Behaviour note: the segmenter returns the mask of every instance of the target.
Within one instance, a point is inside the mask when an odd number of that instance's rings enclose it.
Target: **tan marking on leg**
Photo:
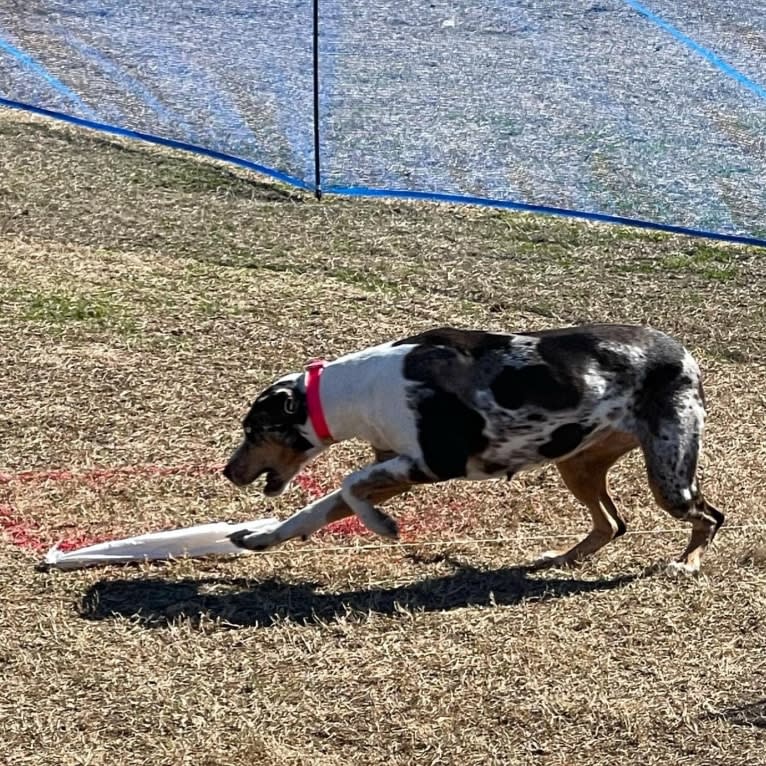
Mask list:
[[[354,485],[354,493],[374,506],[382,504],[396,496],[407,491],[412,487],[412,483],[401,481],[393,481],[385,473],[382,480],[377,472],[373,472],[367,480],[359,482]],[[321,526],[325,525],[349,516],[354,513],[343,498],[339,491],[335,503],[326,512],[324,521]],[[374,449],[377,464],[397,457],[393,452]],[[389,517],[381,512],[381,516]]]
[[[398,494],[407,490],[415,483],[410,479],[414,464],[412,460],[405,456],[398,455],[388,460],[368,466],[346,477],[342,485],[343,498],[366,527],[380,536],[396,539],[398,535],[398,527],[395,520],[375,506],[375,497],[390,497],[391,493]]]
[[[681,520],[690,522],[692,526],[691,536],[685,549],[669,568],[674,571],[680,571],[693,574],[699,571],[702,559],[708,547],[714,538],[723,521],[723,514],[711,505],[700,495],[689,503],[689,507],[685,509],[674,508],[666,501],[658,488],[650,481],[653,493],[658,504],[662,508]]]
[[[632,435],[611,431],[607,436],[580,453],[556,464],[565,484],[575,497],[587,507],[592,517],[592,529],[583,539],[571,548],[546,553],[531,565],[537,569],[555,566],[571,566],[592,555],[624,530],[624,524],[609,494],[606,476],[608,471],[617,460],[639,444]]]
[[[373,491],[369,498],[370,502],[376,505],[382,504],[396,496],[410,489],[412,485],[403,483],[395,486],[390,486]],[[353,515],[353,511],[340,496],[337,503],[327,511],[325,525],[347,517]]]

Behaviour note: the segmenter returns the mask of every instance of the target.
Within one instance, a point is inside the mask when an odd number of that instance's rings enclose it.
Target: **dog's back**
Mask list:
[[[645,433],[656,431],[660,424],[678,420],[677,403],[683,402],[696,409],[700,420],[704,417],[698,367],[689,353],[675,340],[652,328],[616,325],[596,325],[520,334],[500,334],[442,328],[398,341],[393,345],[411,347],[403,362],[403,375],[410,383],[410,405],[416,413],[424,456],[439,478],[480,478],[500,472],[515,472],[534,464],[561,459],[588,446],[611,430],[633,435],[638,445]],[[440,455],[449,456],[449,475],[445,475]]]

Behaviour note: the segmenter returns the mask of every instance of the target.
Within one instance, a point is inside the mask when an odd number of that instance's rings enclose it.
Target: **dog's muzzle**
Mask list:
[[[267,496],[271,497],[280,495],[284,490],[288,482],[283,479],[278,471],[268,467],[264,468],[251,476],[243,476],[237,472],[231,462],[224,467],[222,472],[223,476],[235,485],[239,487],[245,486],[250,484],[265,474],[266,478],[263,488],[263,493]]]
[[[222,471],[223,476],[227,479],[233,483],[236,483],[233,477],[232,472],[231,465],[227,464]]]

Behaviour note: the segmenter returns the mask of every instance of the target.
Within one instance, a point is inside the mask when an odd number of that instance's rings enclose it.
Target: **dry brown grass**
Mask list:
[[[76,535],[129,533],[208,520],[287,513],[306,499],[299,487],[277,503],[235,490],[214,474],[187,476],[120,475],[107,480],[20,481],[17,472],[133,465],[214,465],[226,459],[248,399],[264,382],[318,354],[331,355],[442,322],[504,329],[603,320],[651,323],[682,337],[703,361],[711,410],[704,465],[706,491],[727,512],[730,526],[721,533],[698,579],[677,581],[647,571],[647,566],[679,552],[688,531],[653,507],[636,457],[615,471],[614,490],[631,529],[651,532],[628,535],[578,571],[525,575],[512,567],[555,541],[581,533],[587,523],[551,470],[528,473],[512,483],[454,484],[425,489],[393,504],[411,545],[368,549],[374,538],[331,536],[232,562],[197,562],[66,574],[34,572],[35,553],[1,541],[0,722],[7,764],[193,764],[200,766],[252,764],[700,764],[740,766],[763,763],[766,681],[765,415],[766,265],[762,251],[488,210],[329,199],[320,204],[220,166],[2,111],[0,118],[0,311],[2,430],[0,499],[44,541]],[[360,446],[339,446],[318,463],[313,478],[328,486],[362,457]],[[468,541],[503,537],[503,544]]]

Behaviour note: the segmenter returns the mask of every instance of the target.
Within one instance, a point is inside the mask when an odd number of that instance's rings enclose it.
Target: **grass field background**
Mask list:
[[[766,717],[766,258],[763,251],[618,228],[469,208],[327,198],[320,203],[241,171],[3,110],[0,114],[0,655],[2,759],[12,766],[58,764],[241,766],[245,764],[700,764],[741,766],[763,764]],[[654,506],[637,456],[615,468],[612,485],[630,533],[578,570],[525,574],[514,566],[585,532],[588,518],[549,468],[506,481],[425,488],[390,504],[403,529],[403,545],[383,545],[351,524],[269,553],[236,559],[57,574],[33,569],[46,546],[59,540],[82,541],[208,521],[289,514],[369,456],[363,445],[339,445],[316,462],[305,481],[276,502],[232,487],[215,471],[239,440],[239,420],[262,385],[313,357],[334,355],[442,323],[504,330],[539,328],[591,321],[650,323],[683,339],[703,366],[709,409],[703,475],[706,492],[728,518],[698,577],[679,581],[647,570],[683,549],[688,530]]]

